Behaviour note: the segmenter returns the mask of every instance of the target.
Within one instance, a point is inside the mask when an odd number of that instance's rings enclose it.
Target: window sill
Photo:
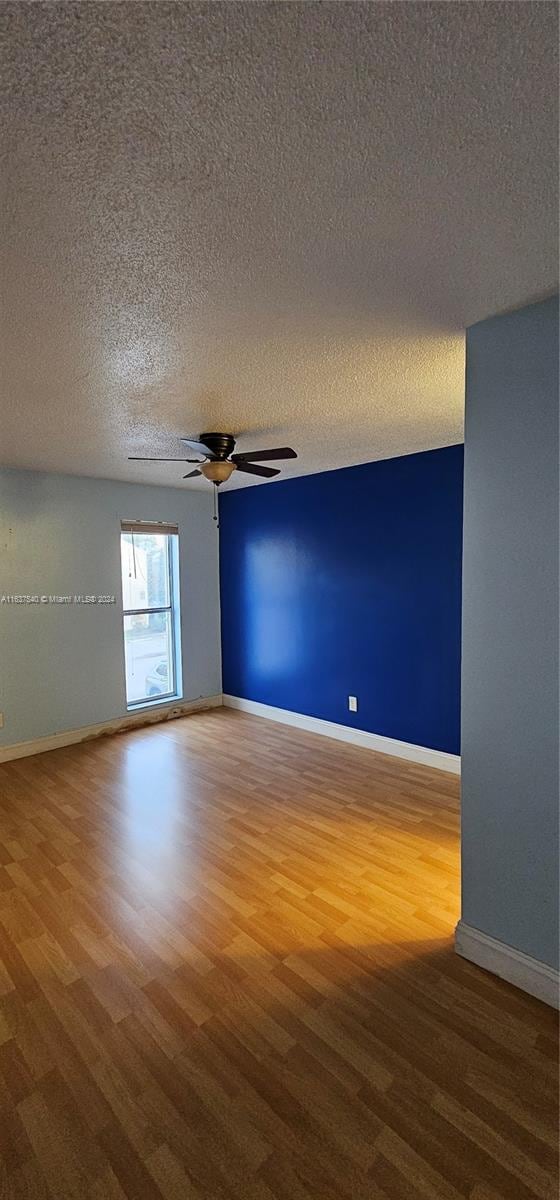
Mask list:
[[[175,694],[171,696],[157,697],[142,701],[135,702],[127,705],[127,712],[133,712],[159,707],[172,706],[183,699],[182,695]]]

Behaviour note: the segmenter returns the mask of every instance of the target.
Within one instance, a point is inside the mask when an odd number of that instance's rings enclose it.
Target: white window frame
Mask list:
[[[152,533],[166,536],[166,551],[169,604],[128,609],[123,606],[122,619],[126,705],[128,710],[160,704],[164,704],[182,697],[180,638],[180,604],[178,570],[178,527],[165,522],[121,521],[120,539],[121,563],[122,565],[122,536],[128,534],[146,534]],[[168,692],[159,694],[155,697],[146,696],[133,701],[128,701],[126,667],[125,618],[133,616],[158,614],[168,612],[171,643],[171,664],[173,675],[173,688]],[[172,537],[177,539],[175,546],[171,542]]]

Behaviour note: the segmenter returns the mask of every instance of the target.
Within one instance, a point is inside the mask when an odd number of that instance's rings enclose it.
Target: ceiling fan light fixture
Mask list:
[[[219,484],[228,480],[233,472],[236,468],[236,464],[228,461],[209,461],[204,463],[200,464],[200,471],[208,480],[216,484]]]
[[[277,447],[234,454],[236,439],[232,433],[208,432],[194,437],[183,437],[179,440],[192,452],[197,454],[199,458],[138,458],[134,455],[134,461],[155,462],[185,462],[195,465],[195,469],[182,476],[186,480],[202,475],[217,488],[229,479],[236,469],[246,474],[262,478],[269,479],[280,474],[280,468],[262,465],[271,461],[297,458],[296,452],[290,447]]]

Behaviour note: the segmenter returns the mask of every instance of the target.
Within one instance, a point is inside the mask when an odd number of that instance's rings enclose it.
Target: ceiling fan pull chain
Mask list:
[[[218,490],[217,485],[214,485],[214,492],[213,515],[213,519],[216,523],[216,528],[219,528],[218,516],[217,511],[217,494]]]

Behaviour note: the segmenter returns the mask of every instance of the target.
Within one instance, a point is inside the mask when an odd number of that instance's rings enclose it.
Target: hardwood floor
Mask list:
[[[0,766],[0,1197],[156,1200],[413,1200],[523,1200],[556,1197],[556,1023],[553,1011],[454,955],[451,936],[458,913],[458,782],[454,777],[227,710],[216,711]]]

